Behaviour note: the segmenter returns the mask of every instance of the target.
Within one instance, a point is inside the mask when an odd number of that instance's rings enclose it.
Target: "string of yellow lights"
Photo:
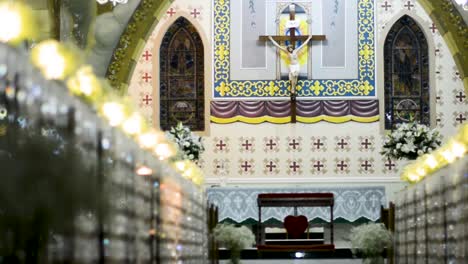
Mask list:
[[[33,47],[30,54],[32,63],[40,70],[46,79],[59,81],[64,83],[71,95],[77,96],[83,99],[103,118],[108,121],[110,126],[123,130],[126,135],[137,142],[143,150],[151,151],[157,159],[167,162],[183,176],[198,185],[202,185],[204,180],[202,172],[195,164],[188,160],[178,161],[174,159],[177,155],[178,148],[175,143],[168,139],[162,131],[152,128],[141,115],[128,97],[117,94],[105,80],[99,78],[94,74],[91,66],[83,64],[82,57],[78,49],[69,44],[64,44],[54,40],[47,40],[41,42]],[[38,32],[32,10],[25,4],[17,2],[2,2],[0,6],[0,23],[9,26],[0,27],[0,41],[16,46],[24,42],[38,39],[36,32]]]

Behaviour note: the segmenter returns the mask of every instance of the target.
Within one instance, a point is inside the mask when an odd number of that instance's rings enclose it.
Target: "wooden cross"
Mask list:
[[[307,35],[296,36],[296,30],[299,25],[295,19],[295,4],[289,4],[289,14],[290,20],[288,24],[290,35],[272,35],[274,36],[263,35],[259,37],[259,41],[268,41],[270,37],[277,42],[281,44],[283,42],[289,41],[291,46],[294,48],[296,47],[296,41],[305,41],[310,37]],[[296,124],[296,94],[291,92],[291,122]],[[311,41],[321,41],[326,39],[325,35],[312,35]],[[291,87],[291,91],[296,90]]]

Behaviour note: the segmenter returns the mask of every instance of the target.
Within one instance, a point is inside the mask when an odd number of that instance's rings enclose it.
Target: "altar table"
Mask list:
[[[329,207],[330,215],[330,230],[331,244],[333,244],[333,217],[334,195],[331,193],[263,193],[258,195],[257,202],[259,210],[259,217],[260,227],[258,231],[258,240],[260,245],[264,245],[264,234],[263,225],[261,219],[262,208],[269,207],[294,207],[294,215],[297,216],[297,209],[305,207]]]
[[[207,197],[209,201],[218,207],[219,211],[218,221],[229,219],[238,223],[250,220],[258,221],[258,209],[257,200],[258,194],[265,193],[333,193],[334,197],[333,220],[340,218],[350,222],[354,222],[361,218],[373,221],[377,221],[380,217],[380,209],[381,205],[386,205],[385,187],[381,186],[374,187],[327,187],[305,188],[249,188],[227,187],[213,187],[207,189]],[[272,219],[282,222],[285,216],[294,214],[294,208],[288,207],[271,207],[262,209],[262,222]],[[328,222],[330,221],[330,209],[323,207],[304,207],[298,209],[298,214],[306,216],[309,220],[318,219]]]

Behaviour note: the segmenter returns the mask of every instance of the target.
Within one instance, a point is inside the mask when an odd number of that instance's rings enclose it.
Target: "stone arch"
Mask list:
[[[468,30],[466,30],[467,25],[454,5],[453,1],[439,0],[420,0],[418,1],[433,21],[447,45],[453,57],[459,71],[460,71],[460,75],[464,85],[465,92],[468,93]]]

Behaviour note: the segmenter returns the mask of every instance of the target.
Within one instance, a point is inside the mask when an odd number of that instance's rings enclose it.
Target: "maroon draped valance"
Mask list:
[[[333,118],[344,117],[354,117],[354,121],[361,119],[364,120],[370,120],[377,121],[379,113],[379,107],[378,100],[303,100],[297,102],[297,112],[298,120],[304,120],[317,117],[327,117]],[[211,114],[212,120],[225,120],[229,119],[244,122],[251,119],[269,117],[269,119],[263,121],[268,122],[277,118],[288,118],[291,114],[291,103],[288,99],[283,101],[211,101]],[[323,119],[329,121],[327,118]]]

